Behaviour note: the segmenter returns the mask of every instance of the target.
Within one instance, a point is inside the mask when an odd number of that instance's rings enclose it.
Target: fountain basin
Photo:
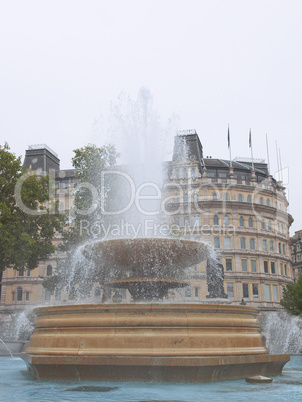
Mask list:
[[[266,376],[280,374],[284,365],[289,359],[289,355],[271,355],[263,344],[259,323],[257,318],[258,310],[249,306],[204,304],[166,304],[162,303],[144,304],[131,304],[71,305],[65,306],[45,307],[34,309],[37,316],[34,332],[30,340],[30,346],[22,357],[27,363],[29,370],[36,378],[43,379],[112,380],[174,381],[194,382],[241,378],[257,375]]]

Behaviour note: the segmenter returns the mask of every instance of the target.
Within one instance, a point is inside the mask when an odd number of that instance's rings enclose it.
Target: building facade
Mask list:
[[[293,220],[287,211],[288,204],[282,184],[271,177],[264,161],[237,159],[232,162],[203,156],[203,147],[195,130],[176,135],[172,161],[166,162],[164,166],[165,176],[163,194],[167,219],[174,235],[210,243],[219,255],[224,268],[225,292],[230,300],[237,303],[243,302],[265,309],[278,309],[284,286],[293,282],[295,275],[291,260],[291,251],[294,247],[289,238],[289,228]],[[55,302],[55,295],[50,294],[42,285],[43,277],[52,276],[61,253],[58,249],[47,261],[41,261],[38,267],[32,271],[20,272],[8,269],[4,272],[2,282],[1,307],[8,309],[23,309],[27,306]],[[68,213],[72,207],[75,178],[75,170],[60,170],[58,156],[46,146],[35,146],[26,151],[24,166],[49,172],[54,177],[61,213]],[[186,276],[189,286],[169,295],[171,300],[200,301],[207,298],[206,275],[206,261],[189,269]],[[92,292],[92,299],[100,301],[102,290],[97,283]],[[57,233],[53,241],[57,246],[62,240],[61,233]],[[130,300],[130,295],[123,291],[119,300]],[[64,296],[57,302],[64,302]]]
[[[298,230],[300,231],[296,231],[294,236],[290,239],[291,252],[292,256],[292,263],[295,282],[302,274],[302,230]]]

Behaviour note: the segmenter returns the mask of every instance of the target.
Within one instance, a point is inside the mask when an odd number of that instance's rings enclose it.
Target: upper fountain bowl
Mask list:
[[[109,266],[114,269],[129,270],[134,274],[140,273],[149,276],[155,271],[159,271],[160,277],[170,270],[183,269],[199,263],[207,258],[209,252],[208,246],[201,242],[181,239],[157,238],[143,238],[131,239],[123,238],[101,241],[96,241],[88,244],[83,247],[82,252],[86,258],[94,260],[99,265],[104,265]]]

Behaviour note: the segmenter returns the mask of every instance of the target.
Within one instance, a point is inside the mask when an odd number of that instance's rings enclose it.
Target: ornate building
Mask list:
[[[298,230],[300,231],[296,231],[294,236],[290,239],[291,250],[292,260],[292,265],[294,273],[294,277],[295,281],[302,275],[302,230]]]
[[[176,136],[172,161],[164,163],[165,179],[163,197],[171,229],[175,235],[181,235],[187,238],[205,241],[212,245],[219,254],[224,269],[225,285],[225,292],[230,300],[237,303],[242,302],[266,309],[278,309],[284,286],[294,280],[289,237],[289,228],[293,220],[287,211],[288,204],[282,184],[271,177],[264,161],[237,159],[232,162],[203,156],[203,148],[196,131],[187,131]],[[55,269],[57,259],[61,257],[59,250],[46,261],[41,261],[38,267],[30,272],[19,272],[9,269],[4,272],[2,282],[1,307],[8,309],[22,309],[26,306],[53,302],[55,297],[42,287],[43,277],[52,275]],[[57,195],[62,213],[68,213],[72,205],[75,170],[60,170],[59,161],[56,154],[44,145],[31,147],[26,153],[24,167],[48,171],[54,177],[57,189]],[[206,277],[206,263],[189,268],[187,275],[189,286],[170,295],[173,300],[198,301],[207,298]],[[95,300],[100,300],[101,290],[97,285],[92,293]],[[301,232],[297,242],[292,244],[292,249],[301,250]],[[54,240],[56,246],[61,240],[61,234],[57,233]],[[130,298],[123,292],[122,299]]]

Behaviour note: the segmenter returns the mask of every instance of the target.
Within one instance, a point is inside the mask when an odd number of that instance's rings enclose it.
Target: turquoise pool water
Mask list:
[[[25,364],[20,358],[0,357],[0,401],[77,401],[140,402],[167,401],[172,402],[222,401],[302,401],[302,356],[293,356],[290,361],[285,367],[282,376],[276,376],[272,384],[248,384],[244,380],[228,381],[213,383],[192,384],[142,383],[127,383],[56,381],[39,381],[34,379],[27,373]]]

